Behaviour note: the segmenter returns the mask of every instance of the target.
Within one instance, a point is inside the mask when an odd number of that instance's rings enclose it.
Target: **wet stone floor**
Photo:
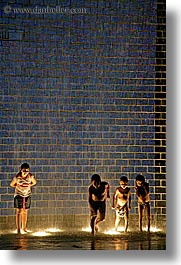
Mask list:
[[[166,234],[163,232],[153,232],[149,233],[145,232],[120,232],[115,234],[99,232],[96,236],[92,236],[90,232],[83,231],[70,233],[66,232],[38,232],[34,233],[30,232],[26,234],[19,235],[15,233],[5,232],[0,234],[0,250],[166,250]]]

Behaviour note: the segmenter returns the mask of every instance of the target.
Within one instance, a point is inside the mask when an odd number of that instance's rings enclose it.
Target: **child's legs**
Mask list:
[[[97,224],[104,220],[105,218],[105,211],[104,213],[99,210],[98,213],[96,220],[96,224]]]
[[[22,210],[24,209],[21,209],[17,208],[16,211],[16,226],[18,231],[20,231],[21,227],[22,219]]]
[[[26,229],[27,219],[27,212],[30,207],[31,203],[31,196],[25,197],[23,197],[19,195],[17,195],[14,199],[14,206],[16,209],[16,226],[18,230],[18,234],[19,233],[21,228],[25,230]]]
[[[96,220],[96,224],[97,224],[105,219],[105,215],[106,207],[105,201],[103,202],[99,202],[99,206],[98,213]]]
[[[140,204],[138,204],[138,208],[139,220],[139,228],[141,232],[142,230],[142,223],[144,211],[144,207]]]
[[[90,225],[93,230],[94,228],[94,224],[97,217],[97,215],[91,215],[90,220]]]
[[[16,209],[16,227],[18,231],[19,234],[21,228],[22,222],[22,218],[23,202],[23,197],[22,197],[18,195],[14,197],[14,206]]]
[[[27,225],[27,221],[28,209],[22,209],[22,229],[25,230],[26,230]]]
[[[145,207],[147,220],[147,227],[149,233],[150,230],[150,205],[148,202]]]
[[[27,196],[29,197],[24,197],[23,200],[23,204],[22,219],[22,229],[26,231],[27,225],[28,209],[30,208],[31,204],[31,196]]]
[[[121,217],[120,216],[116,210],[116,214],[115,225],[115,230],[119,229],[118,228],[118,226],[120,222]]]
[[[90,224],[92,232],[94,233],[95,219],[96,221],[97,215],[97,205],[95,202],[92,206],[91,210],[90,211]]]
[[[125,219],[125,232],[127,232],[128,227],[129,215],[128,208],[126,208],[126,211],[124,219]]]

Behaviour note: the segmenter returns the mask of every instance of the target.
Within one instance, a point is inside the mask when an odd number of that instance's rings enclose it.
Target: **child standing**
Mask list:
[[[14,199],[14,208],[16,208],[16,221],[17,233],[20,234],[22,228],[22,232],[25,233],[27,232],[27,219],[28,209],[30,208],[31,202],[31,186],[35,186],[37,182],[35,177],[30,173],[30,169],[29,164],[25,163],[23,163],[20,168],[20,170],[18,174],[14,177],[10,184],[11,187],[15,188]]]
[[[146,212],[147,222],[147,231],[150,232],[150,202],[149,185],[150,184],[145,181],[145,177],[142,175],[137,175],[136,180],[136,187],[135,185],[136,194],[138,198],[138,205],[139,223],[139,228],[141,232],[142,230],[142,223],[144,212],[144,208]]]
[[[91,178],[91,184],[88,189],[88,199],[90,211],[90,222],[91,230],[93,235],[98,232],[98,223],[99,223],[105,219],[106,207],[106,199],[109,198],[110,198],[109,191],[109,185],[107,182],[101,181],[101,179],[99,175],[98,174],[94,174]]]
[[[128,227],[129,211],[131,208],[131,195],[130,188],[126,186],[128,186],[128,179],[126,176],[122,176],[120,179],[120,186],[116,188],[116,189],[113,196],[113,200],[112,209],[115,209],[116,211],[115,230],[117,231],[119,223],[122,217],[125,221],[125,232],[127,232]]]

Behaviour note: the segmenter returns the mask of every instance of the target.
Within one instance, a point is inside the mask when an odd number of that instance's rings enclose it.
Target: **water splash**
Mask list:
[[[46,231],[38,231],[31,234],[34,236],[41,237],[45,236],[49,236],[51,234],[46,232]]]
[[[150,228],[150,232],[161,232],[163,231],[155,226],[151,226]],[[147,228],[145,227],[144,226],[143,231],[147,231]]]
[[[119,227],[116,231],[113,227],[113,229],[106,230],[104,233],[104,234],[111,235],[117,235],[121,233],[119,232],[124,232],[125,228],[123,227]]]
[[[91,232],[91,228],[89,227],[84,227],[86,228],[82,228],[81,231],[86,232]]]

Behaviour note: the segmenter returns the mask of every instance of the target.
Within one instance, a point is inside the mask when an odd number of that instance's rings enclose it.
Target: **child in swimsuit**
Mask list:
[[[110,198],[109,191],[109,184],[106,182],[101,180],[100,176],[98,174],[94,174],[91,178],[91,184],[88,189],[88,199],[90,211],[90,222],[91,230],[93,235],[98,232],[98,224],[105,219],[106,209],[106,201],[107,197],[108,199]]]
[[[150,200],[149,187],[149,183],[145,182],[145,177],[142,175],[137,175],[136,180],[136,185],[135,187],[136,193],[138,200],[138,206],[139,224],[139,228],[141,232],[142,230],[142,224],[144,212],[144,208],[146,212],[147,222],[147,230],[149,233],[150,229]]]
[[[129,212],[131,208],[131,194],[130,189],[131,188],[127,187],[128,183],[128,180],[126,176],[122,176],[120,179],[120,186],[116,188],[116,189],[113,196],[113,200],[112,209],[114,209],[116,210],[115,229],[117,231],[121,218],[124,218],[125,222],[125,231],[126,233],[128,228]]]
[[[14,197],[14,208],[16,208],[16,222],[17,232],[18,234],[27,232],[27,221],[28,209],[30,208],[31,202],[31,186],[34,186],[37,182],[35,177],[30,173],[30,168],[28,164],[24,162],[21,166],[19,173],[14,177],[10,184],[11,187],[15,188]]]

